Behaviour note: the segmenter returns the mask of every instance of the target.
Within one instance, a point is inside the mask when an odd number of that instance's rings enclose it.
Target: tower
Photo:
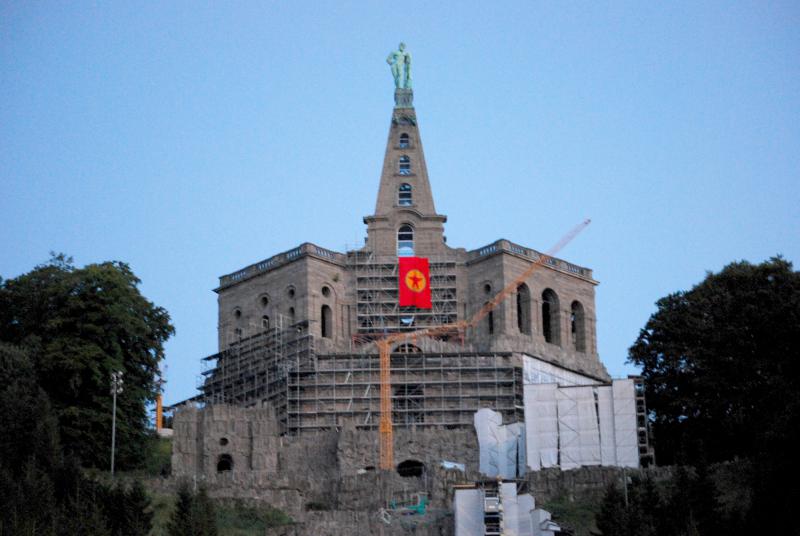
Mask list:
[[[395,89],[395,105],[392,114],[374,214],[363,218],[367,227],[367,249],[379,256],[438,256],[445,250],[443,225],[447,218],[436,213],[416,113],[413,104],[413,89]]]

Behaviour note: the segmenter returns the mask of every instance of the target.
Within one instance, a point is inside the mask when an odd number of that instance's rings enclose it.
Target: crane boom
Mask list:
[[[490,312],[506,299],[535,272],[545,264],[551,261],[552,257],[572,240],[591,223],[591,219],[586,219],[572,229],[557,242],[547,253],[543,254],[516,278],[501,290],[469,319],[449,324],[431,327],[409,332],[390,334],[376,341],[379,350],[380,364],[380,404],[379,441],[380,469],[390,470],[394,467],[392,408],[391,401],[391,348],[393,344],[425,336],[436,336],[455,333],[463,333],[469,328],[473,328]]]

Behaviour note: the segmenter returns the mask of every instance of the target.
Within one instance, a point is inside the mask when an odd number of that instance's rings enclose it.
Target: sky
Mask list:
[[[626,354],[662,296],[689,288],[734,260],[761,262],[779,254],[800,263],[800,6],[797,2],[406,2],[0,2],[0,277],[13,278],[48,260],[51,250],[73,256],[77,265],[114,260],[128,262],[141,281],[140,291],[169,312],[177,332],[166,344],[166,403],[195,395],[202,357],[216,352],[216,288],[218,277],[308,241],[340,252],[364,242],[363,216],[373,212],[393,102],[393,82],[385,58],[403,40],[413,56],[415,104],[437,211],[447,215],[448,245],[473,249],[502,238],[545,252],[585,217],[593,222],[558,255],[595,271],[599,355],[613,377],[636,373]]]

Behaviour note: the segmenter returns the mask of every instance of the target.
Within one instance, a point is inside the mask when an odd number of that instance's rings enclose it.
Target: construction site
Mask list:
[[[436,213],[411,88],[398,84],[374,214],[364,217],[367,234],[363,248],[338,253],[307,242],[219,278],[218,352],[205,358],[197,396],[174,406],[173,476],[204,482],[213,495],[263,500],[290,513],[299,523],[284,534],[496,534],[543,535],[565,533],[535,501],[575,489],[601,490],[619,476],[620,468],[636,469],[651,462],[643,388],[636,378],[612,380],[597,355],[594,278],[591,270],[555,257],[589,222],[581,222],[546,253],[501,239],[472,250],[447,246],[444,230],[446,216]],[[404,302],[409,289],[428,300],[421,305]]]

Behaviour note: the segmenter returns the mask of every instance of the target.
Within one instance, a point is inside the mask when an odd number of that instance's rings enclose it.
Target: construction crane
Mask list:
[[[393,434],[391,388],[391,347],[398,342],[405,342],[426,336],[440,336],[450,334],[464,334],[468,328],[473,328],[488,314],[507,298],[538,269],[545,264],[551,261],[552,257],[572,240],[592,222],[588,218],[576,226],[545,254],[540,254],[539,258],[509,284],[501,290],[469,319],[449,324],[431,327],[410,332],[390,334],[376,341],[380,358],[380,380],[379,467],[383,470],[392,470],[394,466]]]

